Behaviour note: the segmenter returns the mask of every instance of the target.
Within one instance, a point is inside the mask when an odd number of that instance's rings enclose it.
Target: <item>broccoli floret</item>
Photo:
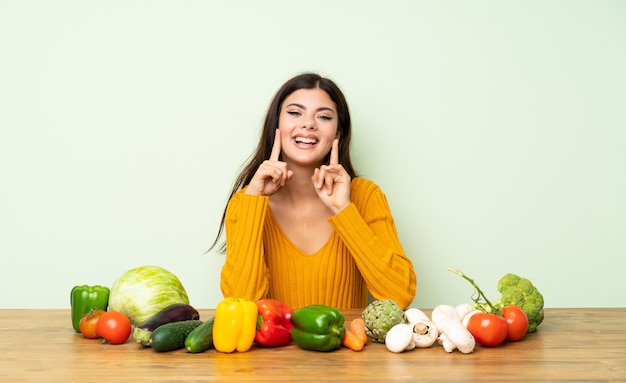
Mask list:
[[[521,308],[527,315],[529,323],[527,333],[535,332],[537,327],[541,324],[544,318],[544,300],[542,295],[529,279],[524,278],[514,274],[509,273],[502,277],[497,284],[497,289],[502,295],[498,303],[503,306],[510,305],[515,305]]]

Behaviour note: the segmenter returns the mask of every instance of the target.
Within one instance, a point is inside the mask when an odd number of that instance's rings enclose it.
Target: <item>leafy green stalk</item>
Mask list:
[[[480,308],[481,310],[486,312],[484,308],[483,302],[481,302],[481,297],[489,308],[490,313],[493,313],[497,315],[502,316],[501,310],[499,310],[492,304],[472,278],[470,278],[461,271],[457,269],[453,268],[448,268],[449,271],[453,272],[458,275],[470,282],[475,289],[478,295],[477,297],[472,296],[472,300],[474,301],[476,307]]]

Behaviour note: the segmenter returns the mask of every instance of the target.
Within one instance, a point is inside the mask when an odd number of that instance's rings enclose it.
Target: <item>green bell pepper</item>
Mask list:
[[[82,317],[92,309],[101,309],[105,311],[107,310],[110,290],[108,287],[96,285],[93,286],[83,285],[72,287],[70,298],[72,325],[76,332],[80,332],[79,324]]]
[[[316,351],[331,351],[341,347],[341,341],[345,334],[344,317],[337,309],[328,306],[317,304],[316,304],[293,310],[291,320],[293,327],[290,333],[295,344],[304,349]]]

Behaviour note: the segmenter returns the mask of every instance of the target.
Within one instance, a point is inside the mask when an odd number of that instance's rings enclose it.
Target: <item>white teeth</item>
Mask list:
[[[296,137],[295,140],[298,143],[314,144],[317,143],[317,140],[312,138],[300,137]]]

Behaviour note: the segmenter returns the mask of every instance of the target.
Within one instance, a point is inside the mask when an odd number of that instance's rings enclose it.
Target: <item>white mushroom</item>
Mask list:
[[[462,324],[465,328],[467,328],[469,320],[471,316],[482,311],[476,310],[470,305],[466,303],[462,303],[455,307],[455,309],[457,312],[461,320]]]
[[[409,324],[416,323],[423,320],[427,321],[431,321],[428,317],[424,312],[419,309],[415,308],[410,308],[405,311],[405,315]]]
[[[416,347],[425,348],[432,346],[437,340],[439,333],[436,327],[424,312],[416,308],[411,308],[405,311],[405,312],[409,325],[412,326],[413,336],[413,340]]]
[[[395,353],[402,353],[400,352],[411,350],[415,348],[415,344],[413,340],[413,329],[411,325],[402,323],[394,326],[387,332],[385,339],[385,344],[388,350]]]
[[[470,304],[466,303],[463,303],[456,306],[455,309],[457,312],[461,320],[468,314],[473,311],[474,311],[474,309]]]
[[[465,354],[470,353],[474,350],[475,344],[475,339],[462,324],[458,313],[453,306],[445,305],[440,305],[433,309],[432,316],[432,320],[439,332],[439,336],[438,340],[446,352],[451,352],[456,349]]]
[[[430,347],[437,341],[439,333],[435,325],[430,321],[420,321],[413,326],[413,340],[416,347],[421,348],[426,348]]]

